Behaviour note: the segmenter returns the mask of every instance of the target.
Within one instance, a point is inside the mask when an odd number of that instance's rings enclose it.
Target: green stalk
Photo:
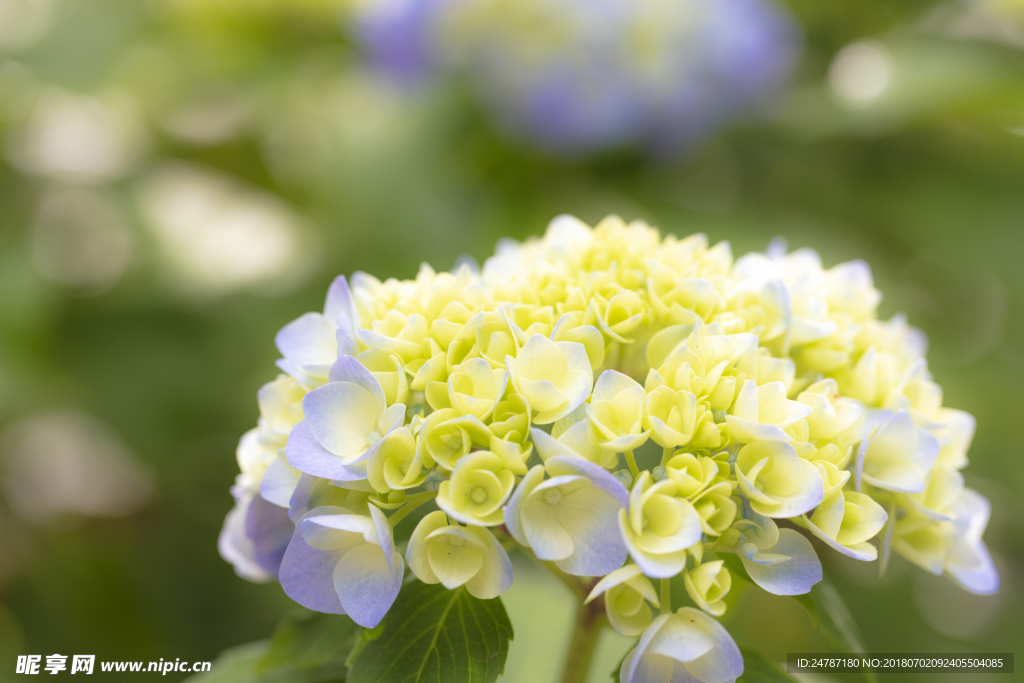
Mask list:
[[[393,528],[412,512],[417,508],[433,499],[437,496],[437,492],[423,492],[408,497],[404,505],[388,518]]]
[[[576,620],[569,648],[564,665],[561,683],[585,683],[592,662],[600,632],[606,622],[604,611],[603,596],[588,604],[578,603]]]
[[[670,579],[661,579],[660,586],[660,614],[670,614],[672,611],[671,604]]]
[[[634,481],[639,478],[640,474],[639,470],[637,466],[633,451],[625,451],[625,455],[628,466],[631,473],[634,478]]]

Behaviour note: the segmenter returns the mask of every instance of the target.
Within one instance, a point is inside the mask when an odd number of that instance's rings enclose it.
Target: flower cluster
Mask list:
[[[491,111],[501,126],[557,153],[573,154],[630,145],[646,145],[664,152],[692,144],[726,121],[766,107],[784,86],[796,62],[798,27],[788,14],[771,0],[613,0],[597,3],[582,0],[397,0],[385,3],[367,3],[359,14],[359,35],[371,62],[401,81],[418,82],[436,70],[463,76],[475,96]]]
[[[590,599],[602,598],[612,627],[641,640],[622,666],[621,681],[730,680],[742,673],[742,659],[731,637],[713,618],[725,613],[732,577],[724,559],[734,553],[752,581],[776,595],[802,595],[823,576],[811,539],[857,560],[873,561],[893,550],[932,573],[945,574],[973,593],[996,591],[999,578],[981,538],[990,512],[986,499],[964,486],[962,474],[975,423],[969,414],[943,406],[941,390],[928,374],[923,336],[899,317],[883,322],[875,316],[880,297],[865,263],[854,261],[826,269],[810,249],[787,253],[780,245],[734,260],[727,242],[709,246],[704,236],[664,237],[644,223],[609,217],[593,228],[564,215],[552,221],[543,239],[503,243],[478,273],[465,264],[450,274],[423,266],[414,281],[381,281],[362,273],[333,282],[323,313],[308,313],[282,328],[277,337],[282,375],[259,390],[260,424],[240,440],[236,502],[221,536],[221,552],[247,579],[278,577],[288,596],[314,610],[345,614],[368,628],[378,623],[398,595],[406,563],[417,579],[491,599],[508,589],[514,575],[506,549],[516,543],[567,574],[595,578]],[[650,581],[680,576],[694,605],[672,613]],[[439,509],[420,519],[402,555],[392,529],[416,507],[432,500]]]

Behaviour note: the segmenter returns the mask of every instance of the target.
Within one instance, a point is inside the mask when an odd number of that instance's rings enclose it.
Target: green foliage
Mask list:
[[[470,596],[463,587],[450,591],[438,584],[430,585],[415,581],[405,585],[387,616],[376,628],[364,631],[349,660],[349,683],[492,683],[503,673],[510,640],[513,636],[512,625],[499,598],[482,600]]]
[[[349,618],[344,616],[311,612],[302,612],[286,618],[279,626],[270,640],[247,644],[225,651],[213,665],[211,672],[192,677],[190,683],[337,683],[347,680],[346,660],[354,645],[361,629]]]
[[[815,626],[833,646],[845,653],[853,654],[866,652],[860,631],[852,615],[837,590],[827,579],[823,578],[808,594],[793,597],[807,610]],[[869,683],[877,680],[874,673],[865,671],[864,676]]]
[[[345,680],[347,671],[345,661],[355,644],[361,629],[349,617],[320,613],[304,613],[286,619],[278,628],[267,652],[256,665],[259,683],[293,682],[316,683]]]
[[[625,653],[620,661],[616,666],[610,673],[610,677],[614,683],[619,683],[620,679],[620,672],[623,664],[626,658],[633,650],[639,642],[639,638],[629,650]]]
[[[822,579],[809,593],[794,597],[809,613],[817,629],[821,631],[829,642],[843,652],[852,654],[865,652],[861,635],[856,623],[835,587],[826,579]]]
[[[185,683],[257,683],[258,680],[255,671],[257,664],[270,648],[269,641],[259,641],[238,646],[224,651],[217,660],[213,662],[210,672],[198,674],[187,679]]]
[[[744,661],[744,673],[737,679],[737,683],[796,683],[797,679],[789,674],[778,664],[751,650],[741,649]]]

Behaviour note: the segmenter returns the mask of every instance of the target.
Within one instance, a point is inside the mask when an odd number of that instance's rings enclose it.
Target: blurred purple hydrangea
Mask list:
[[[575,154],[638,144],[659,152],[675,152],[703,139],[728,122],[764,112],[785,85],[798,59],[799,29],[786,10],[770,0],[389,0],[364,13],[359,24],[361,40],[373,65],[406,82],[421,80],[441,69],[464,76],[502,127],[557,153]]]
[[[371,65],[391,78],[405,84],[416,84],[433,74],[441,56],[435,42],[437,37],[436,25],[442,14],[442,0],[382,0],[365,3],[357,13],[356,20],[358,38]]]

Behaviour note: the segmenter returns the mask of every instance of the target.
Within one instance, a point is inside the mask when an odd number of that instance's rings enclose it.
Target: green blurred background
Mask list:
[[[330,278],[359,269],[383,277],[413,277],[421,261],[446,270],[463,254],[483,261],[499,238],[538,235],[553,216],[568,211],[591,223],[612,212],[682,235],[700,231],[731,242],[737,256],[784,235],[792,248],[813,246],[827,266],[858,257],[872,264],[885,317],[901,310],[930,337],[930,366],[950,406],[970,411],[979,421],[966,482],[991,498],[994,511],[986,538],[1003,578],[999,595],[977,598],[896,558],[883,582],[875,569],[823,551],[826,573],[841,588],[872,652],[1013,651],[1024,639],[1024,462],[1020,434],[1024,411],[1024,7],[1021,3],[912,0],[789,0],[806,36],[803,57],[793,85],[769,120],[728,130],[674,160],[621,151],[567,162],[505,139],[458,87],[401,89],[372,76],[345,28],[348,6],[331,0],[0,0],[0,477],[0,681],[13,680],[16,654],[95,654],[103,660],[213,659],[226,648],[265,637],[293,606],[277,586],[245,583],[217,554],[216,539],[231,499],[236,439],[256,421],[255,389],[275,376],[273,333],[303,311],[319,309]],[[506,600],[517,631],[507,681],[550,681],[572,616],[568,596],[520,563],[520,579]],[[826,648],[795,602],[750,590],[723,619],[738,641],[773,657]],[[882,74],[880,90],[852,102],[836,55],[853,43]],[[592,680],[605,680],[626,642],[610,636]]]

